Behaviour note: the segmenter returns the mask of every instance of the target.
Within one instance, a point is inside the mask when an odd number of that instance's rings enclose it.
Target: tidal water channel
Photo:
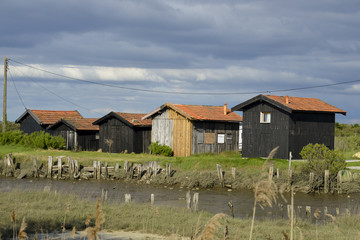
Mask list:
[[[194,190],[182,189],[177,187],[159,186],[129,183],[115,180],[107,181],[79,181],[39,179],[20,179],[0,177],[0,189],[1,195],[13,190],[22,191],[50,191],[59,194],[73,194],[85,199],[95,200],[101,196],[103,189],[108,191],[107,197],[107,201],[120,204],[124,202],[124,195],[127,193],[131,194],[132,200],[137,203],[149,203],[151,194],[155,194],[155,205],[186,208],[185,196],[187,191],[190,191],[192,196],[194,192],[199,192],[199,210],[203,210],[215,213],[225,213],[230,215],[230,210],[228,203],[232,201],[235,217],[242,218],[251,217],[254,198],[254,194],[252,190],[237,190],[229,191],[226,189],[206,189]],[[306,213],[306,206],[311,206],[311,217],[317,208],[324,214],[326,212],[332,215],[345,214],[359,214],[360,193],[352,194],[312,194],[296,193],[294,199],[295,211],[297,218],[305,218],[310,216]],[[290,203],[289,198],[289,194],[285,194],[286,201],[279,197],[278,202],[273,208],[257,209],[256,218],[288,218],[287,205]]]

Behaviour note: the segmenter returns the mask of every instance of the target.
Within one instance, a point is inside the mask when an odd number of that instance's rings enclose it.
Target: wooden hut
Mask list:
[[[100,134],[99,144],[101,149],[106,152],[117,152],[115,153],[125,152],[144,153],[149,152],[148,148],[151,142],[151,120],[142,120],[142,117],[146,114],[130,113],[110,112],[110,113],[99,119],[92,124],[99,125],[99,136]]]
[[[81,114],[77,110],[71,111],[65,111],[43,110],[33,110],[27,109],[15,122],[20,124],[20,130],[24,132],[29,134],[36,131],[48,131],[48,127],[52,125],[58,121],[63,118],[82,118]]]
[[[48,128],[52,135],[56,136],[59,135],[63,137],[66,141],[66,149],[71,150],[94,151],[99,150],[99,126],[91,124],[98,119],[96,118],[77,118],[73,119],[62,119],[57,122]]]
[[[221,106],[188,105],[167,103],[144,117],[144,119],[152,119],[152,132],[151,141],[164,145],[170,146],[174,152],[174,156],[188,156],[192,154],[209,152],[218,153],[225,151],[234,151],[238,150],[239,144],[239,124],[242,120],[241,116],[229,110],[226,105]]]
[[[274,147],[279,146],[278,152],[274,157],[285,159],[289,157],[291,151],[293,158],[301,158],[299,154],[304,146],[310,143],[314,143],[324,144],[332,150],[334,147],[335,113],[346,115],[346,112],[342,110],[315,98],[307,98],[283,96],[265,95],[259,95],[232,108],[232,111],[243,111],[243,145],[242,149],[243,157],[266,157]]]

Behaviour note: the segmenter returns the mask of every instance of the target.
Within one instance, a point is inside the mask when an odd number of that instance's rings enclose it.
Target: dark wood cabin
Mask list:
[[[346,115],[346,112],[342,110],[315,98],[307,98],[283,96],[265,95],[259,95],[236,106],[231,109],[233,111],[243,111],[243,138],[242,151],[243,157],[267,157],[271,150],[277,146],[280,146],[275,156],[275,158],[288,159],[291,151],[293,158],[301,159],[300,153],[303,147],[310,143],[317,143],[326,145],[330,149],[334,149],[335,119],[335,113]]]
[[[239,124],[242,120],[241,116],[229,110],[226,105],[222,106],[187,105],[166,103],[159,108],[144,117],[144,119],[152,119],[152,132],[151,141],[164,145],[170,146],[173,150],[175,156],[189,156],[192,154],[212,152],[213,153],[219,153],[223,151],[237,151],[239,148]]]
[[[69,150],[92,151],[97,151],[99,148],[99,126],[91,124],[98,119],[96,118],[80,118],[76,119],[62,119],[57,122],[48,128],[52,135],[56,136],[61,135],[66,141],[66,149]]]
[[[15,122],[20,124],[20,130],[25,133],[30,134],[36,131],[43,131],[48,132],[48,127],[52,125],[58,121],[63,118],[82,118],[81,114],[77,111],[65,111],[43,110],[33,110],[27,109]]]
[[[92,124],[99,125],[99,136],[100,134],[99,144],[102,151],[107,152],[118,153],[122,152],[147,153],[149,152],[148,148],[151,143],[151,120],[142,120],[142,117],[146,114],[130,113],[110,112],[110,113],[99,119]]]

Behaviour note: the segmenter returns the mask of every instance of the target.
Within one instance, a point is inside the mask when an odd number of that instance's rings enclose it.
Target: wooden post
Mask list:
[[[189,190],[186,194],[186,205],[188,209],[191,209],[191,195]]]
[[[132,199],[131,198],[131,194],[125,194],[125,203],[130,203]]]
[[[287,204],[287,215],[289,220],[291,220],[291,205],[289,204]]]
[[[33,161],[33,165],[34,171],[33,169],[34,173],[34,177],[37,178],[39,177],[38,166],[37,165],[37,161],[36,157],[34,157]]]
[[[156,160],[154,163],[154,167],[153,172],[154,170],[155,176],[156,176],[158,172],[158,164]]]
[[[128,171],[128,161],[125,161],[124,166],[124,172],[127,173]]]
[[[294,238],[294,234],[293,236],[294,230],[294,220],[295,222],[294,215],[294,186],[291,186],[291,215],[290,213],[291,219],[290,218],[291,225],[290,240],[293,240]]]
[[[143,165],[142,164],[138,164],[137,169],[137,179],[140,180],[142,176],[143,169]]]
[[[310,172],[309,179],[309,183],[312,185],[314,181],[314,172]]]
[[[79,172],[79,167],[78,160],[74,160],[74,172],[77,176]]]
[[[97,171],[98,173],[97,168],[98,164],[97,166],[97,161],[93,161],[93,166],[94,170],[93,171],[94,175],[94,179],[97,179]]]
[[[270,165],[269,172],[269,181],[272,181],[274,169],[274,168],[273,164],[271,167]]]
[[[337,175],[337,182],[338,194],[342,194],[342,171],[339,171]]]
[[[233,180],[236,180],[236,168],[234,167],[232,167],[232,176]]]
[[[73,161],[69,155],[68,157],[68,170],[70,179],[73,179],[74,177],[74,166]]]
[[[62,162],[61,157],[56,158],[58,159],[58,178],[61,178],[62,176]]]
[[[169,177],[170,177],[171,171],[171,163],[166,163],[166,176]]]
[[[101,161],[97,161],[97,179],[101,179]]]
[[[307,218],[310,218],[311,220],[311,206],[306,206],[306,214]]]
[[[120,163],[116,163],[115,167],[115,171],[114,169],[115,173],[118,173],[120,167],[119,164]]]
[[[217,166],[217,172],[220,183],[221,186],[224,187],[224,181],[222,168],[220,164],[215,165]]]
[[[104,202],[107,201],[108,194],[108,190],[106,189],[102,189],[101,200],[102,201]]]
[[[48,178],[52,178],[52,171],[53,161],[53,157],[51,156],[49,156],[48,161],[48,169],[47,176]]]
[[[105,167],[104,175],[105,179],[108,179],[109,176],[108,171],[108,166],[106,161],[105,164],[104,169]]]
[[[289,152],[289,168],[288,173],[289,171],[289,178],[290,176],[291,169],[292,159],[292,152]]]
[[[278,167],[276,173],[277,178],[278,180],[280,176],[279,169]]]
[[[193,198],[193,211],[197,212],[198,210],[199,193],[194,193]]]
[[[150,199],[150,205],[153,206],[154,204],[154,194],[151,194]]]
[[[10,165],[12,174],[13,176],[15,173],[15,169],[14,162],[12,156],[12,154],[10,153],[8,154],[7,155],[7,156],[9,160]]]
[[[336,214],[337,216],[340,215],[340,209],[338,208],[336,208]]]
[[[6,57],[5,56],[4,63],[4,80],[3,97],[3,108],[2,125],[2,132],[5,133],[6,131],[7,114],[6,110],[7,108],[7,67],[7,62],[8,62]]]
[[[324,177],[324,192],[327,193],[328,193],[329,189],[329,170],[325,170]]]
[[[230,209],[230,211],[232,218],[234,218],[234,214],[232,201],[230,201],[229,200],[228,205]]]

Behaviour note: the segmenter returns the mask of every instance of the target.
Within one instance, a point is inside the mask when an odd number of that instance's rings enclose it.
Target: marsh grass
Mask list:
[[[215,239],[223,239],[223,232],[227,225],[229,239],[249,239],[251,219],[234,219],[223,214],[216,216],[216,224],[212,214],[206,212],[190,213],[187,209],[171,208],[141,204],[112,204],[106,203],[101,205],[101,209],[107,221],[102,225],[102,229],[109,231],[116,230],[150,232],[166,236],[177,235],[199,237],[205,230],[207,226],[216,225]],[[32,235],[36,232],[61,232],[67,203],[71,202],[71,209],[66,215],[66,229],[70,231],[75,227],[78,231],[82,231],[88,227],[96,225],[96,219],[87,216],[96,210],[96,202],[68,195],[62,195],[49,192],[2,192],[0,196],[0,212],[5,214],[0,214],[0,232],[4,239],[11,239],[13,234],[11,221],[12,209],[16,210],[16,219],[26,219],[27,227],[21,232]],[[336,222],[323,224],[313,224],[307,221],[297,220],[294,235],[294,239],[314,239],[317,233],[319,239],[359,239],[360,219],[359,215],[351,216],[337,217]],[[290,224],[288,220],[268,219],[270,220],[256,220],[253,233],[253,239],[283,239],[282,231],[289,235]]]

